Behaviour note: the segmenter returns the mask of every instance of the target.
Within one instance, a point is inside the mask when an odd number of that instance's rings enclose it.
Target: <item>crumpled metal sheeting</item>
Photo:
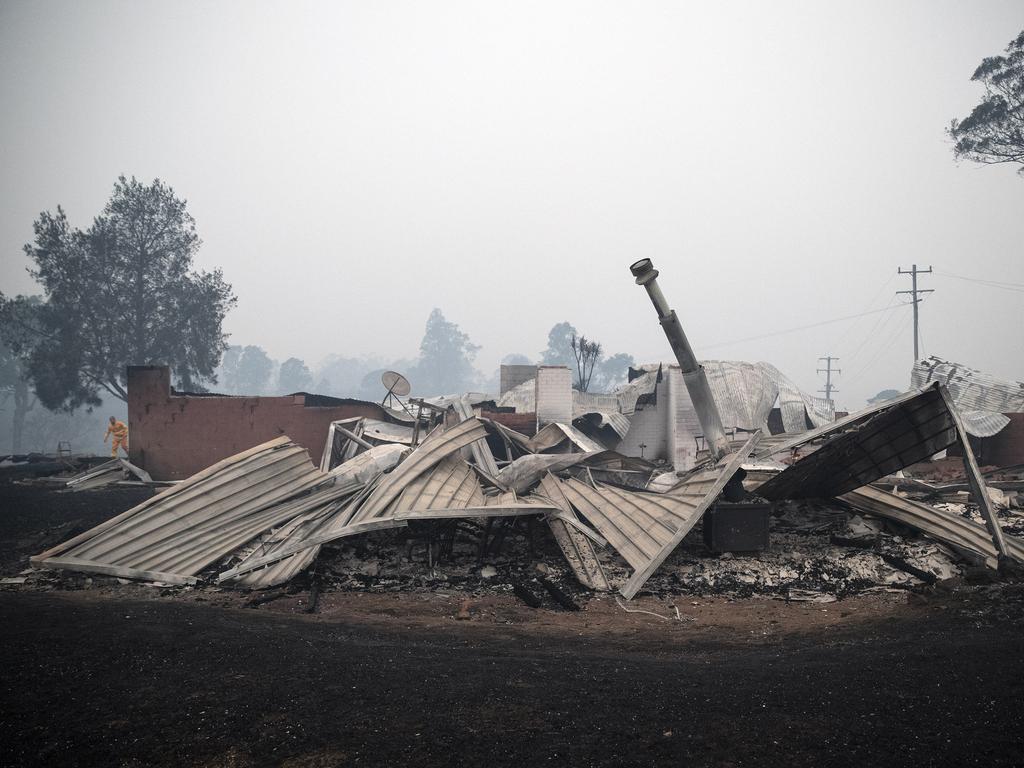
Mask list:
[[[529,446],[529,437],[498,422],[484,418],[480,418],[488,430],[502,442],[505,460],[512,461],[525,454],[531,453]]]
[[[696,506],[690,500],[667,497],[666,495],[627,491],[599,484],[593,487],[576,479],[561,480],[559,486],[564,496],[580,514],[594,526],[616,551],[636,570],[648,563],[672,537]]]
[[[525,493],[534,485],[539,482],[546,473],[559,471],[584,461],[595,454],[577,454],[530,454],[521,457],[502,468],[498,478],[504,486],[519,493]]]
[[[575,389],[572,393],[573,397],[573,421],[592,414],[597,416],[596,424],[598,428],[611,428],[620,439],[624,438],[629,429],[630,421],[629,417],[620,412],[619,396],[615,393],[610,394],[581,392]]]
[[[353,481],[364,483],[368,482],[375,477],[394,468],[409,454],[411,449],[400,444],[383,444],[366,450],[331,470],[328,474],[338,483]]]
[[[388,528],[402,527],[411,518],[446,518],[540,514],[556,510],[555,506],[542,496],[520,499],[510,492],[488,497],[477,479],[476,470],[458,456],[458,452],[487,433],[480,419],[473,418],[442,431],[438,429],[431,433],[409,457],[390,473],[377,478],[314,529],[292,537],[269,552],[252,557],[219,575],[219,582],[231,580],[257,569],[272,565],[289,556],[306,553],[313,548],[345,537]]]
[[[423,510],[453,508],[463,508],[469,506],[484,506],[484,493],[474,471],[467,463],[456,456],[451,455],[439,462],[434,469],[411,480],[405,487],[397,499],[389,508],[387,514],[396,516],[417,510]]]
[[[821,447],[769,480],[757,490],[758,494],[772,500],[833,497],[858,488],[915,463],[925,460],[956,442],[957,434],[955,422],[937,386],[909,394],[841,420],[819,430],[807,433],[800,439],[774,449],[778,451],[816,439],[826,440]]]
[[[336,421],[330,423],[324,449],[322,454],[320,467],[321,471],[327,472],[351,459],[361,450],[360,446],[339,430],[343,428],[361,438],[365,420],[362,416],[353,418]]]
[[[600,417],[599,427],[610,427],[620,438],[624,438],[628,431],[631,423],[629,418],[621,413],[600,411],[596,412]]]
[[[474,418],[462,422],[444,431],[434,430],[412,454],[394,470],[385,476],[370,495],[351,516],[351,523],[358,523],[385,516],[388,508],[411,481],[449,456],[479,440],[486,437],[486,429],[479,419]]]
[[[808,417],[813,426],[820,427],[834,420],[834,406],[829,402],[805,393],[770,363],[762,362],[752,363],[741,361],[705,360],[701,362],[724,426],[728,428],[734,427],[751,432],[766,427],[768,417],[774,405],[778,401],[786,433],[806,432]],[[620,413],[628,415],[634,413],[637,401],[645,395],[653,394],[662,374],[662,365],[646,365],[634,370],[645,370],[642,375],[617,390]]]
[[[306,451],[282,437],[222,461],[116,517],[34,558],[33,563],[45,565],[48,559],[60,555],[75,561],[91,562],[136,570],[193,576],[207,566],[273,527],[287,521],[302,511],[301,506],[283,503],[325,482],[328,477],[313,466]]]
[[[702,365],[725,428],[737,428],[750,431],[766,428],[768,416],[775,402],[778,392],[778,387],[763,369],[762,365],[736,361],[702,361]]]
[[[756,431],[748,441],[723,464],[692,473],[670,492],[662,494],[638,491],[629,491],[598,483],[593,486],[573,478],[557,481],[564,497],[586,520],[590,522],[635,571],[620,592],[630,600],[678,545],[715,499],[756,445],[761,433]]]
[[[413,431],[412,427],[401,424],[396,424],[363,417],[348,418],[330,423],[320,467],[322,471],[328,471],[349,461],[367,449],[346,435],[342,430],[348,431],[371,445],[383,445],[396,444],[411,446]]]
[[[485,433],[484,437],[472,443],[469,448],[472,457],[477,467],[491,478],[497,477],[499,471],[496,461],[487,443]],[[453,401],[451,406],[462,421],[466,421],[475,418],[470,396],[467,395]]]
[[[574,388],[572,393],[573,401],[573,419],[585,413],[596,412],[613,412],[618,413],[618,396],[613,393],[582,392]]]
[[[554,506],[546,499],[530,495],[521,499],[516,493],[509,491],[492,494],[487,494],[478,480],[476,470],[456,455],[444,459],[432,470],[412,480],[399,497],[388,509],[384,516],[400,520],[432,518],[443,519],[462,517],[479,517],[539,514],[554,510]]]
[[[964,427],[968,434],[977,437],[989,437],[998,433],[1010,423],[1010,419],[1001,413],[980,410],[964,411],[960,411]]]
[[[368,441],[378,443],[399,443],[405,445],[412,445],[413,427],[403,424],[395,424],[374,419],[364,418],[362,431],[359,436]]]
[[[586,452],[599,452],[605,450],[604,446],[593,440],[579,430],[572,426],[556,422],[552,422],[541,429],[528,443],[529,449],[535,453],[542,453],[559,447],[564,443],[568,441],[572,447],[579,451]]]
[[[469,392],[460,394],[453,394],[424,398],[423,402],[443,410],[455,406],[458,401],[462,400],[466,400],[471,407],[486,403],[494,403],[495,399],[493,395],[487,393],[477,392]]]
[[[280,527],[261,537],[241,561],[240,565],[244,565],[257,559],[277,552],[297,541],[304,540],[321,531],[347,502],[349,497],[363,486],[359,483],[350,482],[339,488],[320,488],[301,500],[303,512]],[[316,559],[320,550],[320,544],[286,557],[270,566],[246,574],[233,581],[237,585],[254,589],[264,589],[287,582],[304,570]]]
[[[919,530],[931,538],[970,554],[992,568],[998,567],[998,553],[991,535],[985,526],[956,514],[871,487],[865,486],[838,497],[859,511],[894,520]],[[1003,533],[1010,556],[1019,562],[1024,562],[1024,539]]]
[[[575,527],[559,517],[549,515],[547,519],[550,530],[578,581],[585,586],[600,591],[609,591],[611,587],[598,557],[592,541]],[[542,479],[539,490],[557,506],[562,515],[578,519],[570,504],[563,494],[559,481],[553,476],[549,474]]]
[[[657,385],[662,379],[661,364],[652,366],[643,366],[644,373],[616,389],[615,393],[618,403],[619,412],[627,416],[634,414],[640,399],[656,394]]]
[[[933,382],[938,382],[945,385],[959,411],[966,417],[968,412],[987,412],[963,419],[968,433],[978,437],[993,436],[1010,422],[1001,414],[1024,412],[1024,382],[1002,379],[966,366],[933,356],[915,362],[911,374],[912,385],[916,388],[924,387]]]
[[[778,392],[778,400],[785,432],[792,434],[806,431],[806,421],[809,418],[813,428],[821,427],[833,421],[835,417],[834,405],[828,401],[805,393],[772,364],[762,361],[755,365],[772,381]]]

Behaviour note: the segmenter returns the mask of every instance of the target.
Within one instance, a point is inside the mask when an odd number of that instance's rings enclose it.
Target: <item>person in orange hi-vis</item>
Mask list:
[[[113,438],[111,453],[111,457],[117,457],[118,447],[122,447],[127,457],[128,453],[128,428],[124,423],[118,420],[114,416],[110,416],[108,428],[104,438],[104,444],[112,434]]]

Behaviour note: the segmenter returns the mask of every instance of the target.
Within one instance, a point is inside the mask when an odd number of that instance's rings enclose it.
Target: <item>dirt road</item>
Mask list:
[[[309,585],[248,609],[249,594],[212,588],[169,590],[63,573],[35,585],[8,585],[0,590],[0,766],[444,766],[637,765],[738,766],[1020,765],[1024,760],[1024,585],[1010,583],[937,591],[859,596],[825,604],[685,595],[640,598],[632,604],[682,621],[625,613],[610,596],[583,596],[581,611],[535,610],[495,589],[430,588],[415,592],[324,591],[316,614],[307,614]],[[25,568],[27,557],[140,501],[150,492],[128,489],[64,495],[10,485],[0,491],[0,563],[6,576]],[[455,619],[468,598],[469,620]]]
[[[774,766],[779,765],[1020,765],[1024,703],[1024,635],[1014,618],[991,620],[989,607],[968,602],[911,612],[913,619],[879,617],[760,637],[727,628],[702,633],[648,618],[628,631],[576,634],[563,620],[557,628],[436,621],[412,624],[383,612],[377,621],[225,607],[172,599],[126,600],[83,593],[0,594],[0,639],[4,655],[0,728],[4,765],[172,766],[483,765],[495,766],[598,765]],[[573,614],[583,628],[586,613]]]

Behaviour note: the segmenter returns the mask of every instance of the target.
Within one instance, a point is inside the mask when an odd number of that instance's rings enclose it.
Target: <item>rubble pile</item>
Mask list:
[[[32,558],[33,565],[168,584],[212,583],[255,590],[278,586],[313,568],[343,588],[434,588],[437,583],[503,583],[528,603],[535,599],[525,578],[568,605],[573,601],[553,578],[570,575],[584,589],[619,592],[627,599],[647,590],[765,594],[796,599],[827,599],[871,588],[902,588],[913,582],[935,583],[956,576],[960,562],[1001,570],[1024,562],[1024,539],[1020,539],[1019,478],[989,488],[971,450],[970,434],[1006,425],[991,413],[1006,403],[1012,388],[1002,384],[1001,395],[968,402],[969,380],[957,389],[964,413],[931,364],[917,389],[838,420],[833,408],[801,393],[769,364],[700,364],[657,284],[658,271],[645,258],[630,266],[637,283],[647,290],[679,365],[638,368],[627,385],[606,396],[572,391],[572,373],[563,366],[538,366],[535,380],[516,384],[496,402],[481,394],[401,401],[397,374],[389,387],[386,420],[357,417],[331,423],[319,468],[285,435],[223,460],[122,514]],[[940,485],[902,476],[904,470],[954,446],[962,450],[963,481]],[[660,387],[662,412],[677,426],[658,439],[658,463],[643,458],[652,425]],[[501,421],[506,414],[532,413],[532,434],[525,434]],[[360,542],[376,532],[398,532],[383,536],[373,558]],[[781,431],[771,434],[768,422],[774,402],[780,402]],[[526,537],[527,551],[510,554],[509,540]],[[419,561],[396,545],[425,548]],[[951,498],[977,510],[943,508]],[[341,553],[322,558],[325,546]]]

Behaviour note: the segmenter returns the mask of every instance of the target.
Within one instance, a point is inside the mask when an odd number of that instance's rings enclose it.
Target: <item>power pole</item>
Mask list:
[[[835,373],[841,374],[841,369],[832,369],[832,362],[840,360],[838,358],[829,356],[819,358],[819,361],[826,361],[826,369],[817,368],[817,373],[826,373],[826,383],[824,389],[818,391],[824,393],[826,401],[832,404],[832,399],[831,394],[839,391],[832,386],[832,374]]]
[[[908,291],[898,291],[897,294],[912,294],[914,329],[913,327],[914,351],[914,362],[916,363],[919,358],[919,304],[921,300],[918,298],[918,294],[935,292],[932,290],[922,290],[917,288],[917,276],[920,274],[928,274],[932,272],[931,265],[927,270],[919,269],[915,263],[909,271],[898,267],[898,274],[909,274],[912,278],[912,289]]]

